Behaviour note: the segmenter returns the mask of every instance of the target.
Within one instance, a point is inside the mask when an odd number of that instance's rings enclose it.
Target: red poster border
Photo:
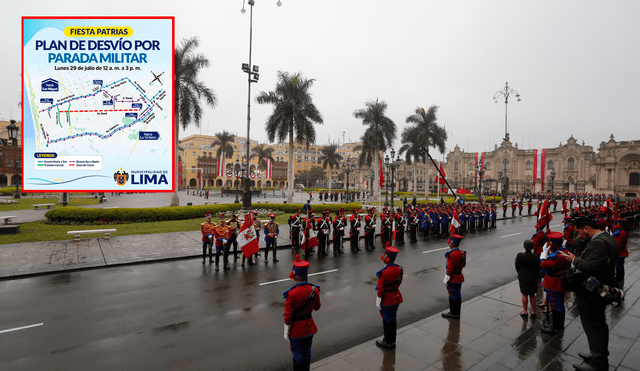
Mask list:
[[[176,149],[175,124],[175,55],[175,16],[21,16],[21,43],[20,47],[21,53],[21,101],[23,102],[21,113],[21,144],[22,165],[20,177],[21,192],[30,193],[60,193],[64,192],[68,193],[85,192],[117,192],[113,189],[101,190],[97,189],[85,190],[24,190],[24,151],[25,147],[24,142],[24,52],[24,21],[30,19],[167,19],[171,20],[172,43],[171,48],[172,62],[172,77],[171,81],[172,101],[172,165],[171,170],[172,174],[171,181],[171,190],[142,190],[123,189],[122,192],[137,193],[171,193],[176,191],[176,164],[175,147]]]

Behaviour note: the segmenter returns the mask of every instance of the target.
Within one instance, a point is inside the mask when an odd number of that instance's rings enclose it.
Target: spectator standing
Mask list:
[[[539,257],[533,253],[533,242],[530,240],[526,240],[523,245],[525,252],[518,253],[515,260],[515,268],[518,274],[519,285],[522,296],[522,301],[523,311],[520,316],[523,318],[527,318],[530,314],[531,318],[535,318],[536,302],[535,298],[539,281],[540,261]],[[530,303],[531,310],[528,315],[527,311],[527,307]]]
[[[572,268],[580,270],[586,278],[591,277],[596,279],[602,284],[615,284],[614,273],[618,255],[618,247],[614,238],[598,228],[596,222],[587,218],[580,218],[573,221],[574,228],[580,238],[588,243],[579,258],[571,253],[563,254],[564,258],[571,263]],[[581,371],[591,371],[608,370],[608,356],[609,330],[606,320],[605,310],[607,303],[598,295],[597,290],[591,291],[585,289],[576,291],[576,301],[582,325],[585,332],[591,354],[578,353],[585,360],[585,364],[574,364],[574,368]]]

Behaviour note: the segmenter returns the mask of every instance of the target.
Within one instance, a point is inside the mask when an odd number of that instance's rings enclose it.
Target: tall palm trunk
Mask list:
[[[329,192],[332,192],[332,166],[329,166]]]
[[[179,198],[178,193],[179,179],[181,175],[178,171],[179,165],[178,166],[179,142],[179,112],[176,106],[174,113],[174,121],[175,129],[174,136],[175,134],[174,157],[174,166],[175,164],[174,172],[175,170],[174,179],[174,192],[171,201],[170,206],[179,206]],[[178,89],[174,89],[175,99],[178,100]]]
[[[293,162],[294,154],[294,137],[293,124],[291,124],[289,130],[289,151],[288,176],[287,199],[287,203],[290,204],[292,203],[293,184],[294,180],[294,166]]]
[[[415,162],[413,168],[413,197],[416,198],[417,186],[417,171],[416,173],[417,162]]]

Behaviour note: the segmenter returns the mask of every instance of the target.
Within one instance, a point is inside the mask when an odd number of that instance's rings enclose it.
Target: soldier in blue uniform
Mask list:
[[[391,246],[390,242],[386,242],[385,253],[380,257],[386,265],[375,274],[378,279],[376,289],[377,293],[376,306],[380,312],[383,321],[384,339],[376,341],[376,345],[383,348],[392,349],[396,347],[397,314],[399,304],[403,302],[402,296],[399,290],[403,277],[403,268],[394,263],[399,250]]]
[[[276,262],[280,261],[276,257],[277,245],[277,238],[279,234],[279,223],[275,222],[276,214],[270,214],[270,221],[266,223],[264,227],[265,237],[264,239],[266,243],[265,254],[265,264],[269,263],[268,262],[268,257],[269,249],[272,248],[273,250],[273,261]]]
[[[312,342],[314,334],[318,331],[317,327],[312,317],[312,312],[319,310],[321,306],[319,293],[320,287],[307,282],[309,262],[300,259],[300,255],[296,255],[292,270],[289,277],[295,280],[296,284],[282,294],[285,300],[284,313],[284,338],[290,342],[290,347],[293,357],[294,371],[299,370],[310,370],[311,350]]]
[[[464,275],[462,274],[462,270],[466,265],[466,251],[459,250],[458,247],[463,237],[459,235],[453,234],[447,242],[450,244],[450,251],[445,254],[447,261],[445,268],[446,270],[445,276],[443,282],[447,288],[449,295],[449,301],[450,311],[447,313],[441,313],[444,318],[459,319],[461,310],[461,286],[464,281]]]

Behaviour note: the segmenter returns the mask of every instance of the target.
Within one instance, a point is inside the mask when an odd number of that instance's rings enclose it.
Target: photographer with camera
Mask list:
[[[614,272],[618,257],[618,246],[614,238],[599,228],[594,220],[586,218],[578,218],[573,223],[574,228],[580,238],[587,242],[586,247],[579,258],[571,253],[563,253],[563,258],[570,262],[574,272],[583,274],[581,288],[576,290],[576,303],[579,311],[581,322],[589,343],[590,354],[579,353],[579,356],[585,360],[584,364],[574,365],[575,370],[588,371],[608,370],[608,359],[609,329],[606,321],[605,308],[612,301],[605,298],[611,292],[621,295],[621,291],[615,288]]]

